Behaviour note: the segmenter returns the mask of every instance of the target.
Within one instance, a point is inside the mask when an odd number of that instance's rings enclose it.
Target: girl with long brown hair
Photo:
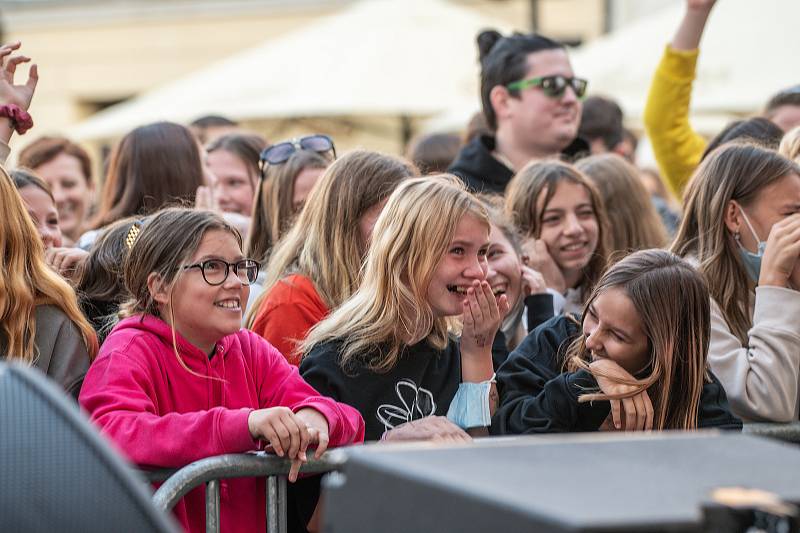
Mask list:
[[[625,254],[642,249],[661,248],[667,246],[668,236],[666,230],[639,176],[639,172],[633,165],[617,154],[608,153],[588,157],[580,160],[575,164],[576,168],[587,176],[595,185],[600,193],[608,218],[608,257],[619,258]]]
[[[3,259],[0,269],[0,357],[15,360],[40,369],[70,394],[77,397],[85,374],[98,349],[95,333],[80,311],[74,290],[45,263],[43,242],[27,211],[24,203],[10,177],[4,169],[0,168],[0,231],[0,249]]]
[[[555,314],[565,312],[580,313],[586,297],[605,266],[607,258],[607,224],[605,211],[600,194],[590,180],[572,165],[556,160],[532,161],[516,174],[507,189],[505,209],[507,214],[524,235],[523,250],[529,266],[542,273],[554,299]]]
[[[684,200],[684,218],[672,247],[673,252],[695,262],[707,279],[711,300],[711,341],[709,363],[725,387],[735,413],[746,419],[785,422],[798,419],[798,405],[800,401],[800,224],[800,166],[775,152],[753,144],[733,143],[721,146],[703,161],[690,181]]]
[[[124,136],[116,146],[111,156],[105,182],[102,189],[98,211],[92,223],[94,230],[83,235],[78,242],[79,247],[88,250],[98,235],[97,230],[117,220],[130,216],[146,216],[170,204],[183,203],[193,204],[198,187],[207,184],[197,140],[185,126],[169,122],[158,122],[136,128]]]
[[[532,332],[497,371],[500,404],[492,421],[492,433],[505,434],[608,430],[691,429],[713,427],[740,429],[742,423],[731,414],[722,386],[706,369],[710,330],[710,313],[707,287],[702,277],[686,262],[664,250],[645,250],[632,253],[608,269],[598,282],[587,300],[582,318],[565,316],[555,317]],[[674,297],[680,290],[681,298]]]
[[[375,152],[361,150],[348,153],[329,166],[311,193],[295,224],[273,250],[266,268],[264,291],[248,312],[247,326],[268,340],[294,364],[299,364],[301,353],[296,345],[304,339],[308,330],[349,297],[358,288],[361,267],[375,222],[387,198],[400,182],[416,174],[416,169],[404,160]]]

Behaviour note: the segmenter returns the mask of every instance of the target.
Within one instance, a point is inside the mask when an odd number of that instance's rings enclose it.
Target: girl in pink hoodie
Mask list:
[[[125,240],[130,250],[124,266],[125,285],[131,298],[119,311],[123,318],[108,337],[85,379],[79,400],[102,430],[130,460],[143,467],[179,467],[204,457],[257,450],[265,442],[279,455],[294,461],[289,478],[293,482],[310,446],[315,448],[317,458],[329,447],[364,441],[364,421],[355,409],[319,395],[278,352],[260,336],[241,328],[243,307],[258,273],[258,263],[243,257],[241,236],[217,214],[174,207],[155,214],[144,227],[134,225]],[[221,524],[223,532],[265,530],[264,479],[245,478],[220,481]],[[176,517],[187,531],[204,532],[204,491],[201,487],[188,494],[175,508]]]

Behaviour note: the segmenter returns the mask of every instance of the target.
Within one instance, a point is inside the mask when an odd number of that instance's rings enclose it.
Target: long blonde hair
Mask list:
[[[35,341],[36,324],[35,309],[41,305],[53,305],[62,311],[78,329],[91,359],[97,355],[98,347],[95,332],[80,310],[75,293],[71,286],[45,263],[43,243],[27,212],[23,201],[7,172],[0,166],[0,218],[4,221],[0,225],[0,247],[3,259],[0,269],[0,333],[6,342],[7,352],[4,356],[33,364],[38,356]]]
[[[579,285],[585,298],[605,267],[608,254],[607,235],[608,222],[601,196],[594,184],[582,173],[572,165],[558,160],[543,160],[530,162],[514,176],[507,188],[505,210],[517,228],[527,237],[540,238],[544,211],[555,193],[559,183],[568,182],[582,185],[588,192],[598,225],[598,242],[592,258],[584,269],[583,279]],[[539,197],[543,195],[542,210],[538,208]]]
[[[792,160],[796,163],[800,164],[800,126],[797,126],[785,134],[781,141],[778,151],[780,154]]]
[[[247,318],[247,326],[251,327],[264,300],[274,285],[283,277],[295,273],[308,277],[313,283],[320,297],[329,309],[334,309],[350,296],[358,285],[361,264],[367,247],[359,232],[359,219],[374,205],[386,199],[401,181],[418,173],[410,163],[395,157],[370,151],[359,150],[347,153],[327,168],[312,190],[294,225],[272,250],[267,266],[263,292],[251,306]]]
[[[592,180],[600,192],[608,219],[608,251],[611,256],[617,256],[644,249],[665,247],[668,243],[668,236],[663,224],[639,176],[636,168],[619,155],[610,153],[587,157],[577,162],[575,166]]]
[[[700,164],[688,185],[684,198],[684,217],[671,248],[673,252],[683,257],[692,256],[699,262],[699,270],[705,275],[711,296],[720,307],[726,322],[732,333],[746,346],[748,339],[747,332],[752,324],[749,308],[750,293],[755,284],[748,276],[741,259],[735,236],[728,229],[725,223],[725,212],[731,200],[744,207],[750,206],[764,187],[790,174],[800,175],[800,166],[771,150],[749,143],[730,143],[722,146],[713,152]]]
[[[462,182],[452,175],[444,174],[406,180],[391,195],[375,226],[372,242],[365,261],[363,279],[355,293],[327,318],[313,328],[300,348],[306,354],[316,345],[334,339],[343,339],[340,364],[346,370],[351,362],[363,362],[371,371],[386,372],[394,367],[404,347],[425,339],[434,349],[443,350],[448,343],[448,319],[436,316],[427,300],[428,286],[435,271],[450,244],[458,224],[463,216],[469,214],[484,223],[489,234],[489,220],[485,209],[473,195],[468,192]]]
[[[636,387],[634,391],[619,397],[629,397],[646,390],[652,402],[654,411],[653,429],[696,429],[701,395],[706,373],[706,362],[710,339],[710,302],[707,287],[701,275],[687,263],[672,253],[662,250],[644,250],[633,253],[610,267],[597,283],[584,308],[584,318],[590,305],[600,294],[611,288],[621,288],[632,302],[641,320],[649,351],[648,376],[623,383]],[[591,357],[583,334],[567,350],[567,370],[588,369]],[[613,397],[601,393],[581,395],[579,401],[607,400]]]

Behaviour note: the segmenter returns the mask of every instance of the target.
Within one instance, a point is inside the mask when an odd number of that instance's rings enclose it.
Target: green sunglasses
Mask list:
[[[582,98],[585,94],[588,86],[588,81],[584,79],[558,75],[531,78],[517,81],[511,83],[506,86],[509,90],[522,90],[531,87],[540,87],[547,97],[557,98],[562,96],[569,85],[572,88],[578,98]]]

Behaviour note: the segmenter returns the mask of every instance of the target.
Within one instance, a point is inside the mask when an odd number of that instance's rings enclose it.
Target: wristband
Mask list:
[[[16,132],[21,135],[28,131],[33,125],[33,121],[30,114],[16,105],[12,104],[6,104],[4,105],[0,105],[0,117],[8,118]]]
[[[447,418],[452,422],[463,429],[478,427],[486,427],[491,425],[491,416],[489,404],[489,394],[492,383],[496,383],[496,376],[494,373],[491,379],[479,383],[463,382],[459,385],[458,389],[448,409]]]

